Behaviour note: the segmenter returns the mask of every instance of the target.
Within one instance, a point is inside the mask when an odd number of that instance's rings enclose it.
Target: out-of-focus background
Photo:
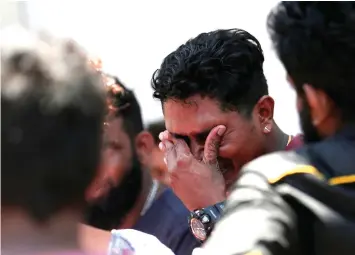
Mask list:
[[[144,121],[148,122],[161,118],[162,114],[160,103],[153,100],[150,82],[153,73],[159,66],[164,57],[188,39],[201,33],[221,28],[242,28],[253,34],[260,42],[264,50],[265,58],[264,70],[268,81],[270,93],[274,98],[276,103],[275,116],[276,120],[283,130],[293,135],[300,131],[295,104],[295,96],[285,79],[286,74],[272,49],[266,28],[266,16],[277,1],[246,1],[224,0],[217,1],[207,0],[187,0],[171,1],[157,0],[143,1],[104,0],[85,1],[73,0],[69,1],[47,0],[15,1],[0,0],[1,16],[1,27],[17,23],[32,29],[45,28],[54,33],[72,37],[85,46],[88,51],[102,59],[106,71],[118,76],[126,86],[134,89],[142,107]]]

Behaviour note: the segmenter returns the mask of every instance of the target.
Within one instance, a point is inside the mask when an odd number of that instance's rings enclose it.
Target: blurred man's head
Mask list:
[[[152,84],[154,91],[154,97],[161,100],[163,108],[167,130],[178,138],[185,139],[196,159],[202,159],[204,143],[210,130],[217,125],[223,125],[227,127],[219,152],[220,158],[219,164],[228,183],[234,181],[241,166],[265,152],[266,137],[274,127],[273,116],[274,102],[272,98],[268,96],[268,87],[263,71],[264,56],[260,44],[256,38],[244,30],[237,29],[219,30],[208,33],[203,33],[188,41],[166,57],[160,68],[153,77]]]
[[[307,142],[314,142],[333,134],[346,123],[355,123],[355,101],[353,97],[355,93],[355,64],[353,56],[355,56],[355,4],[351,2],[281,2],[270,14],[268,20],[268,26],[273,44],[280,59],[283,63],[288,74],[288,79],[297,93],[297,107],[300,115],[302,128]]]
[[[21,30],[2,36],[1,57],[1,99],[2,181],[2,212],[9,208],[18,210],[23,212],[39,222],[44,222],[64,211],[73,211],[79,213],[84,205],[84,194],[85,190],[93,178],[98,165],[101,145],[101,134],[104,111],[104,95],[103,86],[99,76],[87,66],[87,60],[84,53],[75,43],[46,36],[31,35]]]
[[[160,120],[160,121],[153,122],[148,125],[147,130],[151,135],[153,139],[152,140],[152,144],[146,154],[147,162],[147,166],[150,171],[151,174],[154,179],[161,181],[163,177],[166,170],[166,165],[164,162],[164,154],[158,147],[160,142],[159,135],[162,132],[166,130],[164,120]]]
[[[88,192],[87,198],[90,205],[87,210],[86,215],[86,220],[88,224],[102,229],[111,229],[119,226],[123,219],[136,203],[141,191],[142,185],[142,172],[136,148],[136,141],[137,137],[143,130],[143,125],[140,108],[137,100],[133,92],[125,87],[117,78],[105,75],[107,91],[106,98],[108,110],[103,124],[104,128],[102,156],[101,165],[97,175]]]

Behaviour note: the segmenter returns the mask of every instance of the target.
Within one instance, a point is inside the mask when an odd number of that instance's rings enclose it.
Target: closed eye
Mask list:
[[[197,143],[202,145],[205,144],[207,138],[210,132],[209,131],[207,132],[208,131],[201,133],[197,135],[196,134],[196,139]]]
[[[176,139],[180,139],[185,141],[188,146],[190,145],[190,139],[186,136],[184,136],[175,134],[173,135]]]

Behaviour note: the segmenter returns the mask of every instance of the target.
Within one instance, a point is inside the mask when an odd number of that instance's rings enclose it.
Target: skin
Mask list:
[[[271,97],[265,96],[260,99],[255,106],[249,118],[244,117],[237,111],[223,111],[218,101],[197,95],[181,101],[171,99],[164,102],[163,107],[167,131],[159,135],[162,142],[159,147],[164,151],[168,170],[165,175],[165,182],[173,189],[175,193],[183,202],[188,209],[192,210],[212,205],[225,200],[229,188],[235,181],[242,166],[248,162],[263,154],[285,149],[289,137],[281,131],[273,121],[273,112],[274,102]]]
[[[226,127],[226,131],[220,144],[219,151],[219,165],[224,173],[227,187],[236,180],[239,171],[242,166],[253,159],[268,152],[275,151],[283,147],[278,145],[278,138],[284,135],[277,127],[273,120],[273,100],[269,97],[264,97],[258,102],[253,111],[251,119],[247,119],[235,111],[222,111],[220,106],[216,101],[209,98],[203,98],[199,96],[193,96],[187,100],[187,104],[182,102],[171,100],[166,101],[163,106],[167,130],[175,138],[184,140],[189,146],[191,152],[197,160],[201,160],[203,153],[206,139],[210,131],[215,127],[222,124]]]
[[[128,135],[123,128],[123,119],[116,117],[108,120],[104,131],[102,157],[102,162],[95,180],[89,188],[87,194],[87,200],[94,200],[106,195],[112,185],[119,185],[124,175],[132,166],[132,146],[135,146],[138,158],[143,168],[159,167],[160,161],[164,162],[162,152],[155,154],[154,150],[157,150],[157,146],[154,141],[153,137],[149,132],[145,131],[140,132],[132,143]],[[111,238],[111,233],[107,231],[102,230],[83,224],[79,224],[79,239],[81,246],[86,252],[93,253],[101,253],[106,251]],[[139,218],[151,186],[152,184],[152,178],[149,171],[142,171],[143,177],[143,185],[141,193],[135,205],[124,219],[120,228],[132,228]]]
[[[299,113],[303,110],[304,103],[307,102],[310,112],[310,116],[311,120],[309,121],[317,131],[320,137],[323,138],[334,135],[342,126],[342,122],[340,118],[341,115],[338,109],[334,103],[324,91],[315,88],[310,84],[303,84],[303,90],[304,94],[302,95],[298,93],[297,94],[296,106]],[[293,89],[295,89],[295,86],[292,77],[288,75],[287,79]],[[301,120],[301,122],[305,122],[307,120]],[[305,134],[308,131],[304,130]]]
[[[124,175],[131,167],[132,155],[132,151],[130,139],[126,132],[125,133],[122,127],[122,118],[115,118],[108,122],[108,125],[105,125],[103,140],[102,158],[101,162],[102,162],[97,175],[91,186],[88,190],[87,199],[90,200],[94,200],[107,194],[111,185],[117,186]]]
[[[3,206],[1,211],[2,217],[1,227],[2,233],[1,248],[2,254],[48,254],[58,252],[65,250],[70,251],[80,251],[77,228],[77,222],[80,221],[81,215],[80,210],[69,208],[65,208],[59,213],[53,216],[44,224],[40,224],[32,220],[27,213],[21,210],[21,208],[14,208]]]
[[[150,167],[148,168],[152,177],[160,182],[164,181],[163,180],[164,174],[167,170],[167,167],[164,161],[164,153],[159,149],[158,145],[155,145],[152,149],[151,153],[150,154]]]
[[[160,150],[153,137],[148,131],[143,131],[136,137],[136,147],[139,158],[139,160],[143,166],[147,169],[150,175],[155,179],[159,181],[162,181],[163,176],[167,169],[166,165],[164,162],[164,153]]]

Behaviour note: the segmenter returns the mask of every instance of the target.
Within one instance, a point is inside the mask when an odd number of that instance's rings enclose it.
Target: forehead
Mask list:
[[[228,120],[231,116],[237,112],[226,112],[222,111],[219,104],[215,100],[205,97],[204,99],[200,96],[194,96],[189,98],[185,101],[167,100],[163,105],[165,120],[166,127],[168,131],[175,134],[187,136],[192,135],[198,134],[205,131],[213,128],[218,125],[227,125]]]
[[[128,140],[129,142],[129,137],[125,130],[124,130],[122,118],[118,117],[117,117],[107,120],[104,131],[104,135],[106,139],[115,140],[117,140],[122,143],[123,142]]]

